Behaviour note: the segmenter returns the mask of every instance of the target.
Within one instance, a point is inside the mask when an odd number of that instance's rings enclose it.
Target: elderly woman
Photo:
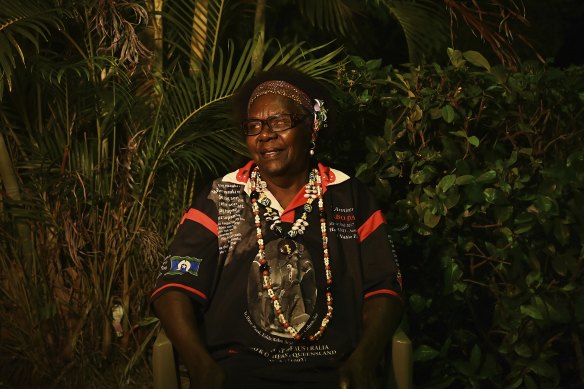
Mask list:
[[[241,118],[241,128],[252,160],[241,168],[218,179],[201,191],[182,220],[159,275],[152,299],[156,313],[187,368],[193,388],[374,388],[379,386],[379,362],[401,318],[401,276],[394,260],[384,218],[368,190],[359,181],[314,160],[314,151],[319,132],[327,125],[325,91],[318,82],[292,69],[280,67],[257,76],[243,86],[235,99],[236,117]]]

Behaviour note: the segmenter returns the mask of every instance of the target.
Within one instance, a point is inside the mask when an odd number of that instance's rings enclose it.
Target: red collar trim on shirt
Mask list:
[[[323,195],[326,191],[329,184],[334,184],[337,179],[333,169],[320,163],[318,163],[318,167],[321,177],[322,186],[323,190]]]
[[[304,197],[304,188],[301,188],[300,190],[294,198],[282,213],[281,218],[282,222],[294,222],[294,211],[296,208],[304,206],[306,204],[306,200]],[[322,193],[325,193],[328,185],[337,184],[337,179],[336,175],[332,169],[318,162],[318,169],[320,173],[321,177],[322,189],[323,189]],[[341,175],[345,175],[342,172]]]
[[[350,178],[342,172],[324,165],[320,161],[317,165],[322,178],[323,192],[324,193],[328,185],[339,184]],[[245,184],[249,181],[250,174],[255,163],[252,159],[244,166],[234,172],[228,174],[223,178],[229,182]]]
[[[282,221],[292,223],[294,222],[294,215],[296,207],[303,207],[306,203],[306,198],[304,197],[305,191],[305,187],[302,187],[293,199],[282,213],[281,218]]]
[[[333,169],[318,162],[318,168],[321,176],[323,191],[323,195],[326,191],[328,186],[339,184],[349,179],[349,176],[339,170]],[[235,171],[230,173],[223,177],[223,181],[243,185],[245,185],[245,191],[249,196],[249,178],[254,165],[254,160],[248,162],[245,166]],[[304,197],[304,188],[302,188],[295,197],[282,213],[281,220],[285,222],[294,222],[294,210],[298,207],[304,205],[306,201]]]
[[[248,182],[254,163],[254,162],[255,161],[251,160],[243,167],[238,170],[235,179],[239,182],[244,184]]]

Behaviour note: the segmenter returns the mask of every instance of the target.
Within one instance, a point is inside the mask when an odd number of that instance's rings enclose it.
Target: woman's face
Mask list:
[[[300,175],[305,174],[309,167],[309,152],[310,144],[313,139],[312,122],[309,116],[295,127],[279,132],[274,132],[265,124],[260,133],[252,136],[246,136],[246,143],[251,156],[257,164],[264,179],[275,177],[285,178],[288,174],[292,180]],[[276,94],[266,94],[255,99],[249,109],[248,119],[265,119],[273,115],[287,113],[305,115],[306,111],[292,100]]]

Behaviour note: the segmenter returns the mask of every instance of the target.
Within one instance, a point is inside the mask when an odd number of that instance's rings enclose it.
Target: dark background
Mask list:
[[[285,41],[292,36],[301,41],[306,41],[312,44],[339,41],[346,47],[348,53],[367,59],[382,58],[385,64],[402,64],[408,62],[407,46],[400,25],[390,13],[365,11],[353,20],[354,29],[344,35],[321,28],[313,28],[301,14],[296,4],[290,3],[283,7],[278,7],[278,13],[270,13],[269,5],[267,11],[266,36],[276,37]],[[528,25],[514,24],[513,48],[523,61],[533,60],[537,59],[536,52],[548,62],[560,67],[584,63],[584,0],[523,0]],[[489,47],[466,28],[463,21],[459,20],[455,48],[462,50],[478,50],[495,64],[497,60],[492,54]],[[445,54],[435,62],[444,62],[449,60]],[[525,37],[533,47],[523,43],[521,36]],[[500,18],[493,22],[498,23]]]

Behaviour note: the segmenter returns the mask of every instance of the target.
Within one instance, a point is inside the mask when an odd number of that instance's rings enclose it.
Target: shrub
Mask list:
[[[584,250],[584,153],[581,146],[584,127],[584,67],[573,67],[563,70],[543,65],[525,64],[518,73],[491,66],[479,53],[450,50],[451,66],[432,64],[403,71],[355,57],[338,76],[341,86],[350,96],[344,109],[353,124],[368,124],[363,131],[348,130],[356,140],[367,131],[365,154],[353,147],[353,157],[359,159],[355,174],[370,185],[384,207],[400,256],[407,294],[408,311],[405,324],[415,346],[415,383],[422,387],[523,387],[584,385],[584,362],[581,343],[584,326],[583,264]]]

